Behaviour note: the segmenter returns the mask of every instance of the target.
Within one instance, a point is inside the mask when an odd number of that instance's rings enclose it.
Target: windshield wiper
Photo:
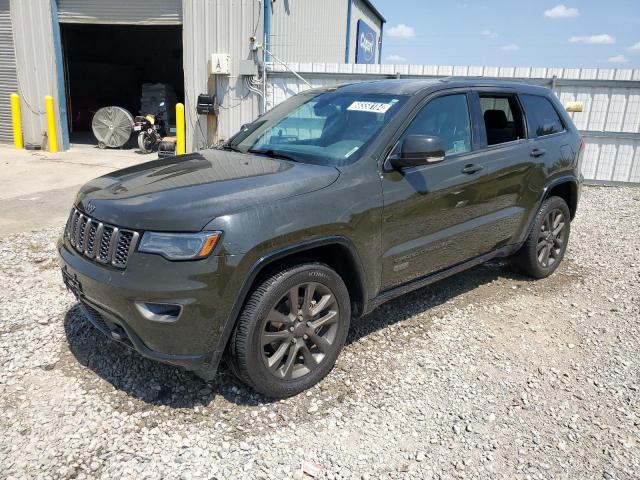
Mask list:
[[[249,153],[260,154],[265,155],[271,158],[275,158],[284,159],[296,162],[299,160],[291,156],[284,153],[279,152],[272,149],[261,150],[259,149],[250,149],[246,151]]]
[[[240,153],[244,153],[244,152],[235,146],[234,146],[230,144],[226,143],[220,146],[220,148],[224,150],[232,151]]]

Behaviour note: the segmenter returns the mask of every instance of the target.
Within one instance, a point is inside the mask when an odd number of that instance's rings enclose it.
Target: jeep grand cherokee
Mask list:
[[[330,371],[346,339],[351,318],[365,315],[384,301],[497,257],[509,257],[520,271],[537,279],[551,275],[563,259],[580,192],[582,140],[556,97],[548,89],[512,82],[453,79],[443,81],[387,80],[310,90],[288,99],[247,126],[219,148],[142,164],[97,178],[81,188],[58,246],[64,281],[75,294],[88,320],[103,333],[152,359],[184,367],[210,380],[224,355],[239,378],[261,393],[274,397],[291,396],[317,383]]]

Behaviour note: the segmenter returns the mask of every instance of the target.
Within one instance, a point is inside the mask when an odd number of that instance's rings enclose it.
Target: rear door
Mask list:
[[[554,172],[571,169],[577,152],[571,144],[572,137],[551,99],[541,95],[527,94],[519,94],[520,99],[523,106],[531,144],[531,154],[544,164],[546,176]]]
[[[493,87],[477,88],[474,93],[475,114],[481,127],[483,145],[482,152],[487,162],[487,184],[491,198],[488,208],[496,220],[494,230],[488,233],[490,243],[496,248],[516,242],[523,225],[527,222],[528,206],[532,197],[531,182],[536,170],[541,168],[542,162],[531,155],[532,146],[527,138],[527,130],[522,105],[515,91],[511,89],[504,89]]]
[[[407,135],[434,135],[440,137],[446,152],[445,158],[440,163],[382,172],[382,182],[384,201],[382,232],[383,265],[382,288],[387,289],[456,264],[483,253],[487,250],[486,231],[491,229],[491,219],[487,218],[489,199],[485,183],[486,173],[486,158],[477,152],[474,142],[477,136],[470,112],[468,90],[443,92],[425,101],[412,119],[408,120],[404,129],[393,142],[397,147]]]

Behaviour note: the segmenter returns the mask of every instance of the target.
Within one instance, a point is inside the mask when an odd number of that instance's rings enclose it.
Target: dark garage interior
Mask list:
[[[91,130],[91,122],[94,114],[99,108],[107,106],[119,106],[125,108],[134,116],[150,112],[140,112],[143,83],[166,84],[175,92],[175,99],[166,107],[172,119],[176,102],[184,102],[184,88],[182,38],[182,27],[178,25],[159,26],[86,24],[61,24],[65,74],[66,95],[71,143],[95,143]]]

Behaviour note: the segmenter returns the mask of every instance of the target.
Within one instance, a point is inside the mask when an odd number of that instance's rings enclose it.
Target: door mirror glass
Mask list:
[[[390,157],[391,164],[395,168],[415,167],[439,162],[443,160],[445,156],[445,152],[440,138],[436,136],[426,135],[408,135],[403,139],[399,149],[399,153]]]

